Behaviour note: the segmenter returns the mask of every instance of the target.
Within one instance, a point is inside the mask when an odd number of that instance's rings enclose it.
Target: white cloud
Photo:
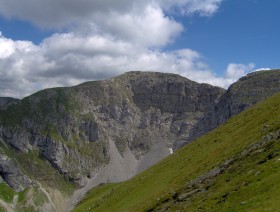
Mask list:
[[[223,0],[169,0],[161,1],[159,0],[160,3],[162,7],[168,10],[172,10],[178,11],[182,14],[192,15],[192,14],[196,13],[202,16],[210,16],[214,14],[219,8],[219,7]]]
[[[13,46],[14,45],[13,41],[5,38],[2,38],[0,41],[0,47],[1,45],[0,52],[0,59],[4,59],[8,57],[12,54],[13,54],[14,49]],[[2,37],[2,32],[0,36]]]
[[[85,81],[92,80],[109,78],[127,71],[135,70],[152,71],[171,72],[180,74],[194,80],[202,79],[206,72],[208,73],[208,79],[215,78],[209,70],[206,64],[202,62],[202,59],[198,52],[189,49],[185,49],[169,52],[164,52],[156,49],[152,50],[144,47],[139,48],[131,43],[122,41],[116,41],[110,37],[104,37],[96,35],[88,36],[80,36],[73,33],[66,33],[62,34],[56,34],[45,40],[39,46],[27,41],[14,41],[1,36],[0,43],[7,47],[6,49],[9,54],[0,54],[6,58],[0,60],[0,96],[7,96],[22,97],[44,88],[56,86],[67,86],[77,84]]]
[[[255,68],[253,64],[244,65],[240,64],[229,64],[226,73],[226,77],[216,77],[204,61],[199,53],[190,49],[183,49],[169,52],[145,48],[135,49],[131,43],[126,43],[122,41],[115,42],[113,38],[108,38],[97,36],[80,37],[72,33],[64,34],[56,34],[47,39],[39,45],[34,44],[26,41],[14,41],[1,36],[0,43],[7,47],[7,51],[10,55],[2,54],[6,57],[0,60],[0,96],[5,96],[22,97],[41,89],[50,87],[74,85],[88,80],[105,79],[132,70],[157,71],[179,74],[195,81],[226,87],[243,75]]]
[[[163,46],[169,43],[177,36],[183,31],[183,26],[165,15],[160,7],[153,5],[148,5],[140,11],[136,10],[133,10],[132,13],[120,14],[119,13],[101,14],[96,15],[94,23],[98,32],[106,32],[107,34],[114,35],[115,38],[123,40],[130,41],[137,44],[151,47],[156,46]]]
[[[188,14],[198,13],[202,15],[211,15],[217,11],[222,0],[152,0],[154,1],[146,0],[117,0],[119,1],[111,0],[84,0],[80,1],[74,0],[24,0],[26,1],[18,0],[9,1],[5,0],[0,0],[1,7],[0,8],[0,13],[7,18],[15,18],[31,22],[41,27],[53,28],[62,27],[84,23],[87,22],[95,23],[96,19],[97,19],[104,14],[108,15],[113,13],[118,14],[129,14],[137,12],[140,13],[148,7],[159,7],[167,10],[171,10],[175,8],[183,13]]]
[[[235,80],[240,78],[240,77],[245,75],[250,72],[255,68],[255,64],[253,63],[249,63],[248,65],[240,64],[230,63],[227,68],[226,73],[226,78]]]
[[[218,9],[222,1],[223,0],[191,0],[190,2],[189,0],[188,6],[186,12],[190,14],[191,13],[197,13],[195,12],[202,14],[200,15],[204,15],[208,16],[214,14]]]
[[[72,0],[61,0],[57,1],[53,0],[25,0],[27,1],[15,0],[11,1],[1,0],[0,13],[8,18],[15,18],[23,20],[29,21],[41,27],[63,27],[70,24],[74,24],[78,22],[85,21],[93,14],[98,13],[107,13],[111,11],[115,11],[124,12],[130,9],[133,5],[133,1],[127,0],[121,0],[117,1],[109,0],[84,0],[80,1]]]
[[[253,63],[249,63],[248,65],[240,64],[230,63],[227,68],[226,73],[226,78],[233,79],[237,79],[252,71],[255,67],[255,64]]]
[[[5,96],[22,97],[44,88],[60,86],[68,86],[91,80],[105,79],[131,70],[154,71],[176,73],[198,82],[208,83],[222,87],[226,87],[243,75],[249,72],[254,68],[254,64],[251,63],[247,65],[239,64],[229,64],[226,71],[225,77],[216,77],[205,62],[199,53],[190,49],[182,49],[174,51],[163,51],[146,47],[128,42],[117,40],[109,36],[91,35],[81,35],[73,33],[55,34],[43,41],[40,45],[36,45],[28,41],[16,41],[0,36],[0,40],[1,46],[5,46],[5,52],[0,54],[0,96]]]
[[[204,79],[205,78],[203,82],[210,83],[208,84],[216,85],[221,87],[226,88],[230,85],[235,82],[240,78],[253,71],[255,67],[255,65],[254,63],[250,63],[246,65],[244,64],[229,63],[225,72],[225,76],[221,77],[213,77],[213,74],[211,77],[212,72],[211,72],[207,75],[208,74],[204,75]],[[197,80],[200,81],[202,80]]]
[[[252,72],[263,71],[268,71],[272,69],[270,68],[259,68],[255,70]]]
[[[22,97],[44,88],[58,86],[66,86],[73,85],[90,80],[106,79],[128,71],[136,70],[170,72],[180,74],[190,79],[200,82],[204,82],[226,87],[241,75],[250,69],[250,65],[230,64],[224,77],[216,77],[198,52],[190,49],[181,49],[173,51],[165,51],[161,49],[174,40],[184,30],[182,25],[167,14],[180,10],[181,13],[189,15],[195,13],[202,15],[212,15],[217,11],[222,0],[134,0],[121,0],[117,2],[112,0],[85,0],[81,1],[71,0],[62,0],[58,1],[52,0],[16,0],[10,1],[0,0],[0,14],[8,18],[15,18],[28,21],[43,28],[63,28],[64,33],[57,33],[50,36],[37,45],[29,41],[16,41],[6,38],[0,32],[0,96]]]

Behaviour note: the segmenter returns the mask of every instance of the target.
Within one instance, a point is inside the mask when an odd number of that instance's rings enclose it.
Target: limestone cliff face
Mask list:
[[[223,123],[229,118],[255,103],[264,99],[280,90],[280,76],[279,71],[270,71],[254,73],[242,78],[231,86],[227,91],[221,88],[205,84],[200,84],[174,74],[153,73],[147,72],[130,72],[110,80],[91,82],[68,88],[56,88],[44,90],[18,101],[7,104],[6,100],[0,98],[0,176],[12,187],[19,190],[32,186],[36,180],[30,173],[36,171],[36,167],[21,166],[22,162],[19,158],[35,155],[38,160],[38,164],[48,163],[66,179],[82,187],[87,186],[91,187],[101,183],[121,181],[129,178],[167,156],[175,150]]]
[[[0,114],[0,137],[6,145],[21,152],[39,151],[40,157],[50,162],[52,166],[68,179],[84,187],[89,178],[97,177],[101,173],[104,182],[125,180],[169,155],[172,150],[187,139],[190,131],[207,111],[211,109],[225,91],[220,88],[204,84],[199,84],[177,75],[156,73],[130,72],[119,77],[104,81],[86,83],[70,88],[59,88],[44,90],[22,100],[15,104],[3,109]],[[104,171],[107,166],[116,167],[114,173],[110,170]]]

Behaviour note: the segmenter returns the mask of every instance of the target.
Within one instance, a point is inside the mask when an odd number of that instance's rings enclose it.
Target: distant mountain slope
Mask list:
[[[74,211],[81,211],[85,210],[94,211],[194,211],[277,211],[280,206],[279,196],[280,190],[280,94],[277,94],[267,100],[238,115],[233,117],[224,125],[193,142],[144,172],[123,183],[102,185],[92,190]]]
[[[270,71],[260,71],[251,73],[243,77],[236,82],[232,84],[219,100],[219,101],[198,123],[195,127],[191,129],[189,140],[193,140],[215,128],[220,125],[224,123],[231,117],[241,112],[245,109],[251,106],[256,103],[266,99],[272,95],[280,91],[280,70],[272,70]]]
[[[0,97],[0,110],[6,109],[8,106],[16,103],[20,101],[21,100],[9,97]]]
[[[272,95],[280,91],[280,70],[273,70],[269,71],[260,71],[251,73],[243,77],[236,82],[232,84],[219,100],[219,101],[199,122],[195,127],[190,130],[190,135],[187,140],[191,141],[195,139],[226,122],[229,118],[239,113],[253,105],[261,101],[266,99]]]

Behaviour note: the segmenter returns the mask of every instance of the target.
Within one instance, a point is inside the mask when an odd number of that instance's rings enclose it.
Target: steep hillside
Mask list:
[[[232,118],[224,125],[211,132],[176,152],[156,165],[126,182],[114,184],[101,185],[91,191],[74,211],[81,211],[85,210],[94,211],[192,211],[200,210],[205,211],[275,211],[279,209],[280,203],[279,199],[280,189],[279,185],[280,171],[280,94],[277,94],[267,100]]]

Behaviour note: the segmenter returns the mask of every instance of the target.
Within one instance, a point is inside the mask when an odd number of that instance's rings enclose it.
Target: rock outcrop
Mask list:
[[[31,187],[33,183],[31,179],[25,175],[18,165],[16,161],[6,155],[2,149],[0,147],[0,175],[3,180],[6,181],[7,184],[17,192],[22,191],[26,188]]]

